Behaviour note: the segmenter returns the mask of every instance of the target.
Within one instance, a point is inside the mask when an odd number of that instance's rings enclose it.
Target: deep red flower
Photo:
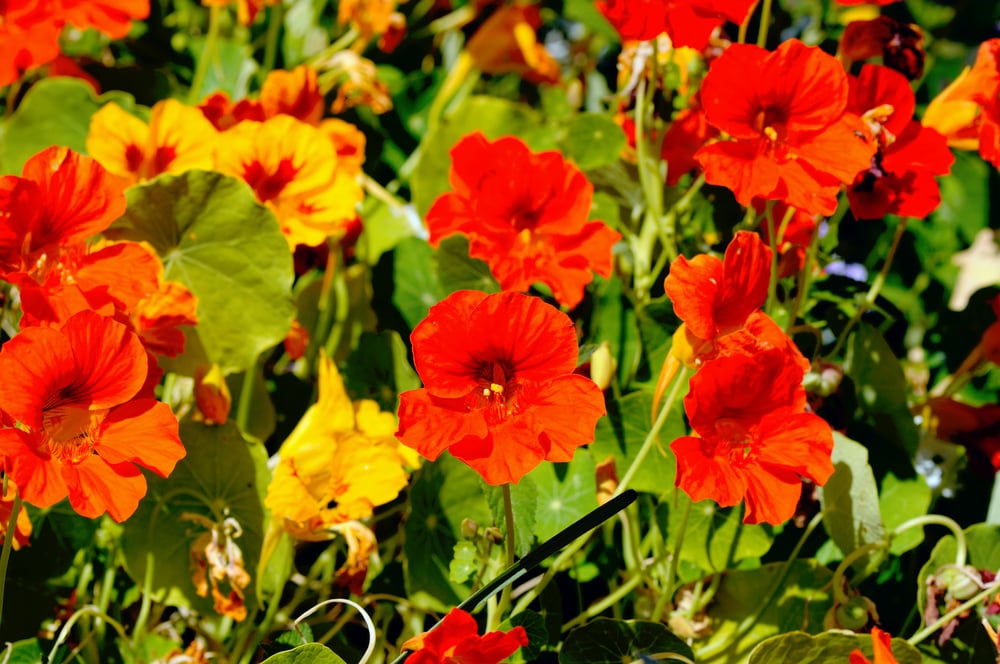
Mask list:
[[[425,387],[400,394],[398,439],[433,462],[446,449],[480,474],[487,483],[495,485],[517,481],[544,460],[570,461],[576,448],[592,442],[597,420],[606,413],[602,392],[590,379],[574,374],[579,353],[572,319],[538,298],[507,292],[489,295],[475,291],[457,291],[435,306],[411,334],[414,362]]]
[[[709,140],[717,137],[720,132],[708,123],[705,114],[696,98],[692,106],[679,113],[665,134],[661,150],[661,159],[667,163],[667,185],[675,186],[682,176],[698,167],[698,163],[693,156]]]
[[[412,650],[407,661],[413,664],[497,664],[512,654],[519,648],[529,644],[527,634],[523,627],[518,626],[507,632],[495,631],[479,637],[477,621],[468,613],[460,609],[452,609],[436,627],[430,631],[407,640],[402,646],[402,650]]]
[[[789,39],[772,52],[750,45],[734,44],[711,64],[700,93],[708,122],[732,138],[705,145],[695,156],[705,172],[706,182],[730,187],[741,204],[749,207],[754,197],[783,201],[806,212],[817,214],[833,214],[841,184],[850,183],[858,172],[869,166],[875,148],[865,124],[855,114],[845,113],[848,97],[848,79],[839,61],[820,50]]]
[[[848,190],[848,197],[854,216],[859,219],[877,219],[889,214],[919,218],[927,217],[940,203],[940,192],[934,176],[947,174],[954,160],[944,136],[914,120],[915,98],[907,80],[902,74],[883,66],[864,65],[857,78],[850,77],[849,110],[862,116],[869,125],[879,147],[868,168],[859,173]]]
[[[572,308],[582,300],[585,285],[593,279],[592,271],[609,278],[612,268],[612,246],[622,237],[600,221],[587,222],[594,188],[581,171],[555,151],[534,153],[517,137],[504,137],[492,142],[478,131],[463,138],[451,151],[452,163],[448,178],[454,191],[440,195],[427,214],[430,243],[436,247],[443,238],[461,232],[469,238],[469,256],[485,260],[504,290],[527,291],[534,282],[541,282],[550,287],[556,300]]]
[[[838,54],[844,63],[845,69],[850,69],[851,63],[876,57],[881,57],[884,65],[901,73],[909,80],[919,79],[923,74],[926,57],[923,41],[923,33],[918,25],[902,23],[886,15],[882,15],[870,20],[852,21],[845,27],[838,49]]]
[[[675,46],[686,46],[701,50],[706,46],[714,30],[727,21],[741,25],[757,0],[604,0],[595,3],[597,7],[618,32],[622,40],[651,40],[663,33],[668,34]]]
[[[816,230],[816,217],[780,202],[772,203],[771,213],[775,232],[779,234],[777,240],[778,258],[778,277],[783,278],[797,274],[804,266],[806,252]],[[770,231],[766,219],[760,226],[762,238],[770,247]],[[753,206],[759,215],[766,211],[767,202],[756,199]],[[786,224],[785,216],[791,214]],[[780,233],[782,224],[784,224],[784,232]]]
[[[834,471],[830,457],[833,447],[833,438],[829,425],[816,415],[804,412],[805,392],[801,385],[804,369],[788,352],[775,348],[748,355],[734,355],[710,360],[692,377],[684,405],[691,427],[697,435],[677,438],[670,446],[677,458],[676,485],[687,493],[693,501],[712,499],[722,506],[731,506],[746,499],[745,523],[781,524],[793,515],[801,493],[801,476],[822,486]]]
[[[7,0],[0,5],[0,88],[19,79],[25,71],[51,61],[59,55],[59,37],[62,27],[56,13],[56,8],[41,0]]]
[[[106,512],[119,523],[133,513],[147,486],[137,464],[166,477],[185,453],[178,436],[178,423],[168,406],[153,399],[136,398],[147,377],[147,355],[138,337],[122,324],[87,310],[70,318],[60,329],[45,327],[25,328],[0,348],[0,406],[20,427],[0,429],[0,455],[8,459],[10,473],[26,501],[40,507],[49,506],[67,496],[77,513],[94,518]]]

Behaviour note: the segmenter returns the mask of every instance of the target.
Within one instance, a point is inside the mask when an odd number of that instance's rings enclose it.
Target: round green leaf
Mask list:
[[[262,664],[346,664],[343,659],[321,644],[311,643],[296,647],[288,651],[276,654],[266,659]]]
[[[574,630],[568,635],[559,655],[559,664],[618,664],[637,660],[643,655],[662,662],[677,661],[688,662],[694,659],[691,648],[662,624],[644,621],[627,621],[599,618]]]
[[[758,645],[750,655],[749,664],[765,664],[773,662],[794,662],[798,664],[845,664],[854,650],[859,650],[871,661],[874,656],[871,643],[871,635],[840,632],[828,632],[814,636],[801,632],[791,632],[768,639]],[[920,652],[902,638],[894,638],[891,642],[892,653],[899,664],[918,664],[922,661]]]
[[[233,540],[242,551],[245,570],[251,574],[251,583],[244,591],[244,599],[249,611],[256,605],[255,574],[262,544],[264,523],[263,500],[270,475],[266,465],[266,453],[262,445],[246,443],[234,424],[211,426],[189,421],[181,424],[180,435],[188,453],[167,479],[147,475],[149,489],[134,515],[124,525],[122,545],[128,573],[138,584],[143,585],[148,561],[152,563],[152,590],[158,597],[169,604],[188,606],[205,615],[214,615],[212,599],[199,597],[192,582],[190,549],[195,540],[206,530],[187,516],[196,515],[217,523],[224,518],[233,518],[242,529],[242,535]]]
[[[148,183],[128,190],[128,212],[105,234],[114,239],[150,242],[162,258],[168,279],[181,282],[198,297],[198,325],[188,336],[196,336],[207,358],[229,372],[249,368],[263,351],[281,341],[287,333],[294,313],[290,292],[293,276],[291,253],[272,213],[255,200],[249,188],[240,180],[212,172],[190,171],[177,176],[162,176]],[[194,367],[182,366],[171,368],[187,374]]]

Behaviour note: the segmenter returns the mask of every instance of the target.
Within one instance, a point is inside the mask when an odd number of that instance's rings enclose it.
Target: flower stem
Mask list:
[[[506,557],[505,568],[512,566],[515,562],[515,524],[513,512],[510,484],[505,482],[502,486],[506,532],[504,536]],[[496,630],[502,620],[504,613],[509,609],[511,602],[511,585],[507,584],[502,591],[497,609],[493,616],[496,623],[488,626],[487,632]]]
[[[274,69],[276,63],[279,40],[285,12],[283,1],[271,6],[268,17],[268,26],[266,37],[265,51],[263,61],[258,73],[259,79],[262,81],[266,78],[267,74]]]
[[[766,47],[767,35],[771,18],[771,10],[772,0],[763,0],[760,21],[756,43],[756,45],[762,48]]]
[[[937,620],[907,639],[908,644],[915,646],[954,619],[969,610],[973,608],[989,596],[990,594],[999,592],[997,587],[994,583],[982,591],[965,602],[949,611],[941,616]]]
[[[203,48],[199,56],[196,66],[188,96],[188,105],[195,105],[201,98],[201,90],[204,84],[208,69],[216,59],[217,45],[220,27],[220,19],[224,6],[213,5],[209,9],[209,18],[208,29]]]
[[[655,622],[659,622],[666,607],[667,603],[671,602],[675,591],[681,552],[692,507],[692,500],[687,500],[682,516],[670,561],[665,587],[657,601],[651,619]]]
[[[241,385],[237,406],[236,420],[240,431],[245,434],[249,434],[249,423],[256,379],[257,364],[256,360],[246,368]]]
[[[928,514],[911,519],[894,528],[889,535],[889,540],[914,527],[922,527],[928,525],[939,525],[944,526],[951,530],[956,540],[955,567],[962,567],[966,564],[967,552],[966,536],[958,523],[944,515]]]
[[[799,311],[802,305],[806,300],[811,286],[813,270],[818,251],[819,239],[819,226],[815,225],[806,253],[803,266],[798,278],[796,293],[788,318],[786,333],[790,335],[798,317]],[[822,337],[820,336],[817,350],[822,346]]]
[[[846,604],[850,599],[844,592],[844,585],[840,581],[850,566],[855,562],[864,556],[872,552],[882,549],[888,550],[888,541],[878,541],[866,544],[856,549],[844,557],[836,569],[833,575],[833,591],[836,603]]]
[[[614,495],[618,495],[626,490],[638,471],[643,461],[658,439],[659,433],[668,418],[687,373],[687,368],[682,366],[679,370],[672,388],[659,413],[652,425],[640,449],[615,491]]]
[[[906,228],[906,217],[901,217],[897,225],[892,242],[881,269],[875,278],[866,296],[842,331],[835,346],[827,357],[835,358],[842,349],[851,330],[860,320],[863,315],[873,306],[884,285],[897,250]]]
[[[0,621],[2,621],[4,602],[4,594],[7,571],[8,564],[16,531],[17,519],[21,509],[22,501],[19,491],[15,488],[11,514],[9,518],[0,555]]]

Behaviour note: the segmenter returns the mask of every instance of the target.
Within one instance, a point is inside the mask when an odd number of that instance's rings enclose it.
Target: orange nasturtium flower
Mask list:
[[[740,203],[749,208],[754,197],[783,201],[811,214],[833,214],[841,185],[852,182],[856,174],[868,167],[876,146],[868,137],[868,129],[858,116],[845,112],[848,100],[848,79],[839,61],[820,50],[793,39],[782,43],[774,53],[753,45],[733,44],[712,64],[703,82],[700,95],[708,122],[731,137],[702,147],[695,156],[705,172],[706,182],[731,188]]]
[[[58,9],[54,4],[37,0],[7,0],[0,4],[0,42],[3,46],[0,50],[0,88],[19,79],[26,70],[42,65],[55,59],[59,53],[59,38],[63,25],[58,19]]]
[[[356,214],[356,208],[364,196],[354,173],[339,161],[334,143],[319,129],[287,115],[279,115],[262,122],[243,121],[221,135],[216,167],[218,171],[242,178],[251,188],[259,201],[274,211],[282,231],[291,248],[300,245],[314,246],[323,243],[329,237],[344,232]]]
[[[817,415],[805,412],[805,391],[801,384],[804,373],[802,366],[786,350],[774,348],[760,351],[753,355],[735,355],[717,358],[706,363],[691,379],[690,391],[684,400],[685,411],[696,436],[683,436],[670,443],[677,460],[676,485],[687,493],[693,501],[712,499],[722,506],[732,506],[746,499],[745,523],[781,524],[793,515],[801,493],[801,476],[822,486],[834,471],[831,457],[833,438],[829,425]]]
[[[295,538],[307,540],[328,539],[334,535],[329,529],[333,526],[372,515],[374,508],[392,501],[408,483],[406,466],[417,467],[419,460],[394,439],[395,419],[391,413],[381,411],[375,401],[363,400],[352,403],[332,360],[323,356],[320,363],[319,400],[308,411],[279,450],[280,461],[275,469],[265,502],[275,521]]]
[[[451,610],[436,628],[407,640],[400,649],[413,651],[406,660],[412,664],[460,664],[464,663],[487,664],[498,664],[521,647],[529,645],[527,634],[523,627],[518,626],[507,632],[496,631],[480,636],[476,620],[467,612],[457,608]]]
[[[8,457],[11,478],[17,483],[26,502],[45,508],[68,496],[75,511],[92,519],[106,512],[116,521],[122,522],[133,513],[146,490],[146,482],[137,464],[166,477],[185,453],[178,435],[178,422],[168,406],[154,399],[136,398],[147,377],[147,355],[138,337],[122,323],[86,310],[71,317],[61,328],[39,327],[24,328],[0,349],[0,406],[20,426],[0,429],[0,456]]]
[[[877,627],[873,627],[871,633],[874,658],[874,662],[870,661],[858,648],[851,652],[849,656],[849,664],[898,664],[898,660],[894,656],[891,649],[891,635],[883,631]]]
[[[112,173],[124,177],[131,183],[145,181],[163,173],[178,173],[192,169],[212,169],[217,131],[198,109],[186,106],[173,98],[155,103],[151,110],[148,124],[127,112],[113,102],[105,105],[92,117],[86,143],[88,153]]]
[[[517,73],[527,81],[534,83],[559,83],[561,73],[559,64],[537,40],[536,33],[542,22],[538,6],[533,4],[516,3],[501,5],[479,28],[468,41],[467,50],[476,66],[484,72],[491,74]]]
[[[15,496],[17,489],[16,484],[8,478],[6,491],[0,499],[0,544],[8,536],[7,529],[9,524]],[[12,544],[12,549],[17,550],[30,544],[30,538],[32,531],[32,524],[23,503],[16,518]]]
[[[648,41],[663,33],[667,33],[675,45],[692,47],[698,50],[704,49],[714,31],[727,21],[737,24],[743,23],[757,0],[604,0],[596,3],[597,7],[618,32],[623,41],[629,40]]]
[[[237,18],[240,24],[244,26],[250,26],[255,20],[258,14],[267,6],[274,6],[280,4],[281,0],[235,0],[237,7]],[[223,7],[232,4],[234,0],[201,0],[202,5],[208,7]]]
[[[544,460],[570,462],[577,447],[592,442],[597,421],[606,412],[602,390],[590,379],[574,374],[578,356],[577,338],[571,318],[540,299],[510,292],[489,295],[476,291],[457,291],[435,306],[411,334],[415,367],[425,387],[400,394],[398,439],[433,462],[446,449],[481,475],[491,486],[518,481]]]
[[[441,195],[433,204],[426,218],[431,244],[436,247],[441,240],[455,233],[463,233],[469,238],[469,256],[485,260],[504,290],[527,291],[535,281],[549,285],[557,302],[572,307],[582,300],[585,286],[593,279],[592,271],[609,278],[612,268],[612,246],[622,237],[599,221],[587,222],[594,188],[579,169],[555,151],[534,153],[517,137],[504,137],[492,142],[477,132],[465,137],[451,149],[452,165],[448,176],[453,191]]]
[[[55,4],[59,6],[60,18],[70,25],[81,30],[92,28],[114,39],[121,39],[128,34],[133,20],[140,20],[148,17],[150,10],[150,0],[58,0]]]

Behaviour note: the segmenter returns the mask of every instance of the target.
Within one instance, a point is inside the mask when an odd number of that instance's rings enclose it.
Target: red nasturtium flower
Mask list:
[[[894,656],[891,649],[891,635],[883,631],[877,627],[873,627],[871,632],[874,661],[869,660],[858,648],[851,652],[849,656],[849,664],[898,664],[898,660]]]
[[[785,202],[811,214],[833,214],[841,184],[850,183],[858,172],[868,167],[876,146],[868,139],[868,129],[858,116],[845,112],[848,99],[848,79],[839,61],[815,47],[808,47],[798,40],[787,40],[774,53],[752,45],[734,44],[713,62],[699,92],[708,123],[729,135],[732,140],[721,140],[705,146],[694,156],[705,171],[706,182],[731,188],[740,204],[749,207],[754,197]]]
[[[707,45],[713,32],[727,21],[740,25],[745,19],[757,0],[604,0],[596,3],[597,7],[615,28],[623,40],[651,40],[663,33],[667,33],[675,46],[686,46],[701,50]]]
[[[517,481],[544,460],[570,461],[576,448],[592,441],[597,420],[606,413],[602,392],[590,379],[574,374],[579,351],[572,319],[538,298],[507,292],[489,295],[475,291],[457,291],[435,306],[411,334],[415,366],[425,387],[400,394],[398,439],[432,462],[446,449],[481,475],[492,486]]]
[[[495,631],[479,637],[477,621],[467,612],[457,608],[450,611],[435,629],[407,640],[402,646],[402,650],[412,651],[407,660],[412,664],[497,664],[512,654],[519,648],[529,644],[527,634],[523,627],[518,626],[507,632]]]
[[[859,219],[879,219],[888,214],[918,218],[926,218],[940,203],[940,194],[935,175],[947,175],[954,160],[944,136],[914,119],[915,97],[905,76],[885,66],[864,65],[857,77],[850,77],[850,97],[848,109],[861,116],[869,125],[878,147],[869,167],[858,174],[848,189],[848,197],[853,215]]]
[[[26,502],[45,508],[68,496],[77,513],[93,518],[106,512],[121,523],[133,513],[146,490],[146,482],[137,464],[166,477],[185,453],[178,435],[178,422],[167,405],[153,399],[136,398],[147,377],[147,355],[138,337],[121,323],[87,310],[71,317],[60,329],[45,327],[25,328],[0,348],[0,408],[20,426],[0,429],[0,456],[8,458],[10,473]]]
[[[426,218],[431,244],[436,247],[442,239],[458,232],[469,237],[469,256],[484,259],[504,290],[527,291],[534,282],[541,282],[550,287],[557,302],[572,307],[582,300],[585,285],[593,279],[592,271],[609,278],[612,268],[612,246],[622,237],[601,222],[587,222],[593,194],[593,186],[576,166],[568,162],[556,151],[533,153],[523,141],[514,137],[504,137],[492,142],[478,131],[463,138],[451,151],[452,163],[449,178],[453,191],[441,195],[433,204]]]
[[[753,355],[735,355],[717,358],[706,363],[691,379],[690,390],[684,401],[685,411],[696,436],[682,436],[670,444],[677,460],[676,484],[695,501],[712,499],[722,506],[731,506],[746,499],[745,523],[781,524],[793,515],[801,493],[801,476],[822,486],[833,472],[831,457],[833,438],[829,425],[817,415],[805,412],[805,391],[801,384],[804,373],[802,366],[784,349],[774,348],[760,351]]]

